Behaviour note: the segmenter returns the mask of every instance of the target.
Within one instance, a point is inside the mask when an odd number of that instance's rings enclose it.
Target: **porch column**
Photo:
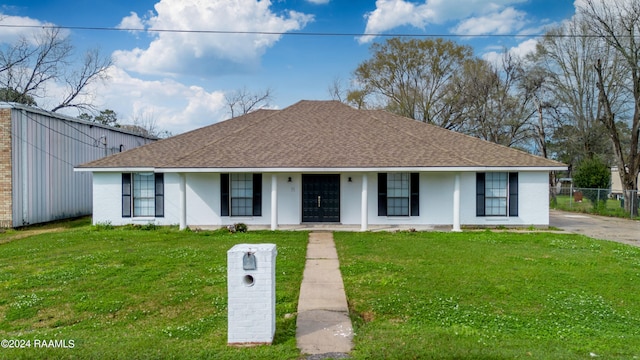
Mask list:
[[[271,178],[271,229],[272,231],[277,229],[278,216],[277,211],[278,206],[277,205],[277,175],[273,174]]]
[[[368,227],[368,179],[367,174],[363,174],[362,181],[361,204],[361,231],[367,231]]]
[[[180,207],[179,226],[179,230],[185,230],[187,226],[186,215],[187,211],[186,206],[186,174],[180,172],[179,176],[180,180],[179,186],[180,190]]]
[[[452,232],[461,232],[460,223],[460,174],[456,172],[454,181],[453,204],[453,223]]]

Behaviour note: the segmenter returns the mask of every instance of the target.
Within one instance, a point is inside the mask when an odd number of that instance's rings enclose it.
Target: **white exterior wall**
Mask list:
[[[476,217],[476,172],[460,173],[460,225],[495,226],[502,225],[511,226],[548,225],[549,214],[548,201],[548,172],[519,172],[519,215],[515,217]],[[403,217],[391,216],[378,216],[378,192],[377,173],[368,173],[368,224],[376,225],[451,225],[453,221],[453,196],[455,172],[435,172],[431,173],[420,173],[420,215]],[[248,217],[220,217],[220,175],[216,173],[194,173],[186,175],[187,226],[221,226],[241,222],[250,225],[271,225],[271,173],[262,173],[262,216]],[[174,225],[180,222],[180,175],[172,173],[165,173],[165,218],[121,218],[121,197],[114,194],[121,194],[121,173],[93,173],[93,183],[94,223],[109,222],[114,225],[151,222],[161,225]],[[301,173],[282,173],[276,175],[277,189],[278,225],[295,225],[301,223]],[[360,225],[361,213],[362,173],[346,173],[340,175],[341,223],[347,225]]]
[[[511,226],[548,225],[549,219],[549,197],[548,172],[519,172],[518,179],[518,184],[519,208],[517,217],[499,217],[493,216],[477,217],[475,203],[476,180],[475,173],[466,173],[461,176],[461,225],[496,226],[500,225]]]

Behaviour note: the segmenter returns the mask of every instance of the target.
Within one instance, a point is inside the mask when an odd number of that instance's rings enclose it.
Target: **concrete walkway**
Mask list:
[[[351,351],[353,334],[352,325],[348,313],[348,307],[340,270],[337,253],[331,232],[312,232],[309,236],[305,266],[298,305],[297,326],[296,336],[297,346],[303,354],[325,354],[334,358]]]

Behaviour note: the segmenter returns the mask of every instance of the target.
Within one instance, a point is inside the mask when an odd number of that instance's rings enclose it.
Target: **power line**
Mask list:
[[[97,143],[98,143],[99,140],[90,136],[85,133],[84,134],[88,136],[94,140],[93,144],[79,139],[72,136],[59,131],[48,126],[32,117],[28,114],[25,112],[26,117],[30,120],[51,131],[57,133],[62,136],[66,137],[70,139],[89,146],[94,147],[99,147]],[[75,130],[76,130],[80,131],[74,127],[69,125],[69,126]],[[65,121],[67,120],[63,120],[63,124]],[[66,122],[65,125],[67,125]]]
[[[167,33],[217,34],[254,35],[280,35],[303,36],[332,37],[440,37],[444,38],[463,37],[498,37],[502,38],[517,37],[522,38],[529,37],[533,38],[548,35],[539,33],[525,34],[440,34],[436,33],[432,34],[424,33],[420,34],[416,33],[360,33],[338,32],[289,32],[267,31],[250,31],[228,30],[200,30],[178,29],[136,28],[102,27],[80,26],[29,25],[0,24],[0,27],[9,28],[34,28],[49,29],[72,30],[127,32],[144,32]],[[574,37],[587,38],[600,36],[593,34],[554,34],[553,37]]]

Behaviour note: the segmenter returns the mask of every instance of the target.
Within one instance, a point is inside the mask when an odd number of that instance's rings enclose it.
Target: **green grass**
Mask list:
[[[355,330],[355,349],[352,354],[355,359],[381,358],[394,359],[588,359],[592,353],[603,359],[631,359],[640,357],[640,249],[612,242],[599,241],[576,235],[540,233],[524,234],[485,232],[455,233],[334,233],[341,264],[341,269]]]
[[[308,234],[300,232],[179,232],[175,228],[91,226],[83,219],[66,225],[10,231],[0,235],[0,339],[31,340],[32,349],[0,349],[0,359],[40,359],[63,358],[96,359],[300,359],[295,342],[295,315],[296,311]],[[518,359],[588,359],[591,352],[603,359],[640,359],[640,249],[612,242],[592,240],[583,236],[537,232],[530,234],[482,231],[458,233],[334,233],[355,331],[354,359]],[[226,251],[236,244],[267,242],[278,244],[275,344],[254,348],[227,348]],[[33,349],[34,340],[73,340],[73,349]]]
[[[626,218],[630,218],[629,212],[625,212],[625,209],[621,205],[620,200],[610,199],[603,200],[596,206],[587,198],[585,196],[581,202],[576,202],[571,196],[565,195],[557,195],[555,201],[551,199],[549,208],[567,211],[596,214],[599,215]],[[634,219],[640,219],[640,217],[636,217]]]
[[[230,234],[226,231],[206,232],[180,232],[173,228],[90,226],[85,222],[47,233],[39,233],[38,228],[7,232],[0,235],[0,339],[31,340],[31,348],[21,349],[0,348],[0,359],[39,359],[66,358],[91,359],[183,359],[214,358],[218,359],[273,358],[294,359],[299,356],[295,341],[295,316],[284,316],[296,312],[308,234],[300,232],[258,232]],[[226,252],[236,243],[264,243],[277,243],[276,333],[273,345],[253,348],[231,348],[226,345],[227,325]],[[34,348],[34,340],[73,340],[73,349]]]

